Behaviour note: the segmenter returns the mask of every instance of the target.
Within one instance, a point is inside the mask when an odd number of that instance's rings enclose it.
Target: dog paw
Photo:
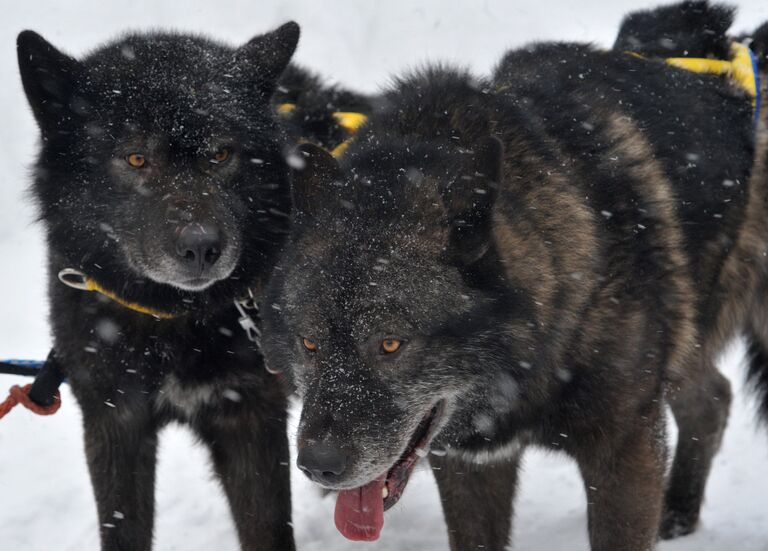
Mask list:
[[[664,513],[661,524],[659,534],[662,539],[667,540],[676,538],[690,534],[696,530],[698,523],[698,512],[669,510]]]

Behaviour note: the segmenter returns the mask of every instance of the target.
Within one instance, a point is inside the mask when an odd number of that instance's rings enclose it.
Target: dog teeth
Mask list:
[[[389,491],[387,485],[385,484],[382,489],[382,498],[385,499],[389,496]]]

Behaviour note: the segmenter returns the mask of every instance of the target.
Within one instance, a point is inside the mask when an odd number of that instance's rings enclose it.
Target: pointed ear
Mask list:
[[[454,259],[465,264],[472,264],[484,256],[491,244],[492,212],[498,192],[498,185],[503,176],[503,144],[498,138],[490,136],[480,141],[475,148],[471,159],[458,178],[441,191],[450,227],[449,250]]]
[[[331,183],[342,179],[342,172],[335,158],[322,148],[313,144],[306,143],[300,145],[296,151],[303,163],[299,162],[292,170],[292,188],[293,206],[297,214],[311,217],[317,214],[331,202],[335,194]]]
[[[20,73],[25,93],[39,125],[44,129],[55,128],[71,116],[70,103],[75,85],[75,81],[80,65],[75,59],[62,53],[35,32],[28,30],[19,33],[17,40],[17,50]]]
[[[236,51],[236,61],[245,75],[250,75],[260,94],[266,98],[270,97],[276,88],[278,79],[287,66],[297,46],[300,34],[300,28],[298,24],[291,21],[268,33],[255,37]]]

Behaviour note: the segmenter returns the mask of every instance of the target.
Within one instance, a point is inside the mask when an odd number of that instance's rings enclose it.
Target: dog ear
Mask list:
[[[75,86],[75,81],[80,65],[75,59],[62,53],[38,34],[27,29],[17,36],[17,55],[22,82],[27,98],[40,127],[44,130],[54,129],[68,120],[72,115],[70,103]]]
[[[460,175],[441,191],[443,201],[450,226],[449,251],[455,260],[467,265],[479,261],[489,249],[491,243],[492,213],[498,191],[498,185],[503,176],[503,144],[497,137],[489,136],[478,143],[473,152],[471,161],[465,167]]]
[[[260,94],[268,99],[276,88],[278,79],[286,68],[297,46],[300,34],[300,27],[296,22],[290,21],[271,32],[255,37],[236,51],[236,61],[246,74],[251,74]]]
[[[342,172],[336,160],[327,151],[320,147],[309,143],[304,143],[297,148],[298,160],[291,172],[292,178],[292,188],[293,206],[297,214],[311,217],[319,213],[333,198],[335,194],[332,183],[342,179]]]

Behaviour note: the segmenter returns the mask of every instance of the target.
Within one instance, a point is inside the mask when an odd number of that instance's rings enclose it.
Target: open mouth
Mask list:
[[[348,539],[355,541],[372,541],[378,539],[383,525],[383,513],[397,503],[402,496],[413,470],[419,459],[428,453],[427,447],[434,436],[444,409],[444,401],[439,401],[424,417],[413,434],[405,451],[397,461],[385,474],[358,488],[340,491],[337,498],[335,514],[335,523],[338,530]]]

